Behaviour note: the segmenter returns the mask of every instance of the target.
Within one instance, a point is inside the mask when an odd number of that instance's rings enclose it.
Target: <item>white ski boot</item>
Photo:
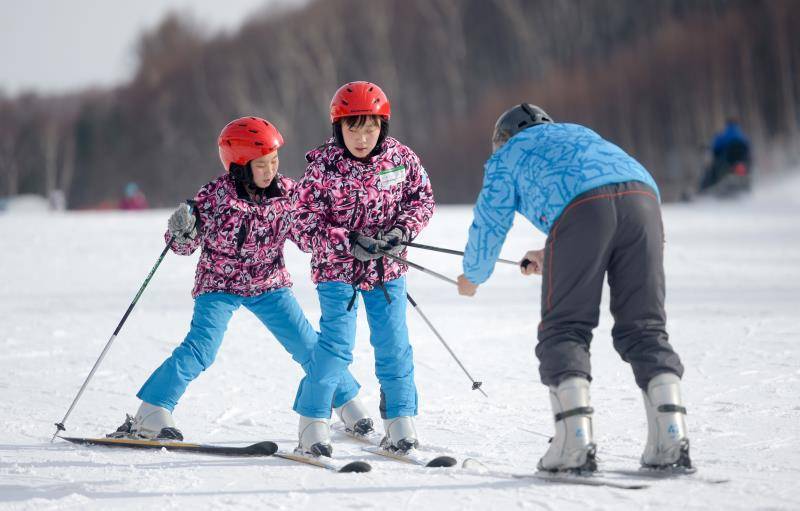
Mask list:
[[[564,471],[593,471],[597,470],[596,455],[596,446],[593,441],[592,416],[593,410],[590,406],[589,380],[579,377],[571,377],[561,382],[557,387],[551,386],[549,394],[555,421],[555,436],[551,438],[549,448],[538,464],[538,469],[551,472]]]
[[[300,416],[299,423],[299,444],[296,451],[304,455],[332,457],[332,447],[330,437],[330,419]]]
[[[385,435],[381,442],[381,447],[389,451],[405,453],[412,449],[417,448],[419,444],[413,417],[407,416],[402,416],[390,419],[384,419],[384,423]]]
[[[127,415],[124,423],[114,432],[108,435],[109,438],[124,438],[154,440],[174,440],[183,441],[183,434],[176,427],[174,420],[170,411],[165,408],[142,402],[135,416]]]
[[[662,373],[652,378],[648,383],[647,390],[643,395],[648,425],[648,434],[646,446],[640,461],[643,467],[661,469],[692,469],[689,453],[689,441],[687,437],[685,419],[686,410],[682,403],[680,391],[680,378],[672,373]]]
[[[374,431],[374,424],[365,406],[358,397],[355,397],[343,405],[334,409],[335,413],[344,424],[346,431],[357,436],[366,436]]]

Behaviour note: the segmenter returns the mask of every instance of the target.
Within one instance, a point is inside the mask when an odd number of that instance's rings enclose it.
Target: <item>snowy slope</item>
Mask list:
[[[421,469],[372,458],[374,471],[364,475],[333,474],[275,459],[228,459],[159,452],[88,449],[48,440],[160,250],[167,211],[132,213],[6,214],[0,221],[0,509],[276,508],[437,509],[658,509],[800,509],[800,497],[793,488],[800,471],[800,401],[797,396],[800,389],[800,180],[797,175],[739,202],[707,202],[665,206],[669,329],[687,368],[684,390],[695,462],[705,475],[732,478],[730,484],[713,486],[690,481],[655,481],[648,490],[628,491],[498,479],[450,471]],[[500,267],[474,300],[458,297],[453,287],[412,270],[409,290],[491,396],[480,397],[414,311],[409,311],[421,404],[418,426],[424,442],[460,458],[475,456],[498,470],[532,471],[552,429],[546,389],[539,384],[533,351],[539,306],[539,281],[521,278],[514,267]],[[191,441],[245,444],[270,438],[291,449],[296,437],[296,415],[290,410],[300,371],[253,316],[244,309],[235,315],[215,365],[190,386],[175,414],[180,428]],[[139,404],[134,395],[143,381],[185,335],[192,309],[190,293],[196,258],[168,255],[67,424],[69,434],[94,435],[114,429]],[[604,310],[593,346],[595,427],[603,467],[635,468],[646,434],[643,407],[629,370],[611,348],[609,315]],[[462,248],[472,213],[468,207],[441,207],[419,242]],[[363,395],[377,415],[378,394],[365,321],[361,318],[353,372],[364,386]],[[308,278],[308,257],[291,247],[286,258],[296,281],[295,290],[313,323],[318,319],[317,299]],[[502,254],[514,259],[545,240],[519,217]],[[413,250],[409,258],[454,277],[461,271],[457,257]],[[349,460],[364,456],[357,445],[341,440],[335,454]]]

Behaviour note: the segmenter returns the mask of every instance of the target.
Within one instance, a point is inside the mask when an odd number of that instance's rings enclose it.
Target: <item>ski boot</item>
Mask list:
[[[693,469],[689,454],[689,441],[687,437],[685,419],[686,410],[682,403],[680,391],[680,378],[672,373],[662,373],[652,378],[647,385],[647,392],[643,391],[643,395],[648,425],[648,434],[646,446],[641,458],[641,463],[644,468],[681,471],[689,471]]]
[[[557,387],[551,385],[549,394],[555,421],[555,436],[550,439],[550,446],[538,464],[538,470],[553,472],[565,471],[574,472],[592,472],[597,470],[596,453],[596,445],[593,441],[592,416],[593,410],[590,406],[589,381],[581,377],[570,377],[561,382]]]
[[[121,438],[155,440],[170,440],[183,441],[183,435],[176,427],[171,412],[165,408],[142,402],[135,416],[126,415],[126,420],[116,431],[105,436],[109,438]]]
[[[318,457],[321,456],[331,457],[333,448],[331,444],[329,419],[325,418],[316,418],[300,416],[299,425],[299,444],[295,452],[302,455]]]
[[[416,430],[412,416],[403,416],[390,419],[384,419],[384,428],[386,433],[381,442],[381,447],[391,452],[406,453],[412,449],[417,448],[419,444]]]
[[[357,436],[365,437],[374,431],[374,427],[373,420],[370,418],[366,408],[359,398],[355,397],[343,405],[334,409],[335,413],[344,424],[346,431],[351,434]]]

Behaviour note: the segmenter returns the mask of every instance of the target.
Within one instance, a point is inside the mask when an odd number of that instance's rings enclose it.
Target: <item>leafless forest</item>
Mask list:
[[[88,90],[69,95],[0,97],[0,197],[63,190],[70,208],[90,208],[118,198],[125,183],[137,182],[154,206],[168,206],[193,194],[198,187],[222,171],[217,155],[216,137],[223,124],[235,117],[251,114],[266,117],[277,125],[287,141],[281,156],[282,171],[291,177],[302,174],[305,152],[322,142],[330,133],[327,112],[331,94],[344,81],[364,79],[381,84],[391,100],[393,111],[391,132],[418,152],[431,176],[439,202],[473,202],[479,188],[494,120],[504,109],[521,100],[539,104],[558,120],[586,124],[634,155],[654,173],[666,200],[674,200],[697,183],[710,136],[731,116],[737,117],[754,142],[756,165],[766,170],[775,152],[797,153],[800,130],[800,0],[319,0],[299,10],[258,14],[232,35],[209,36],[192,20],[191,13],[174,13],[138,42],[138,67],[132,80],[114,89]]]

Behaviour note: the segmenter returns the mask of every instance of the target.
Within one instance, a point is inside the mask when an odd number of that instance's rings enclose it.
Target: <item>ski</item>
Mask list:
[[[432,468],[445,468],[457,465],[457,460],[451,456],[441,455],[427,455],[426,453],[416,450],[404,453],[395,452],[384,449],[381,445],[382,436],[378,433],[374,431],[367,435],[358,435],[346,430],[341,423],[337,423],[332,426],[333,430],[340,432],[352,439],[368,445],[362,448],[366,452],[410,464]]]
[[[638,490],[648,488],[649,485],[642,483],[629,483],[617,481],[605,478],[592,474],[583,475],[579,474],[563,473],[553,473],[540,471],[529,473],[519,473],[503,472],[489,469],[482,463],[474,459],[466,459],[462,465],[466,472],[473,474],[498,478],[513,479],[530,479],[557,484],[563,484],[593,486],[603,486],[617,489],[630,490]]]
[[[631,477],[637,477],[645,479],[674,479],[679,478],[691,481],[715,485],[716,484],[724,484],[730,482],[730,479],[724,478],[705,477],[697,474],[697,468],[687,469],[653,469],[641,468],[639,469],[602,469],[600,473],[621,475]]]
[[[92,446],[100,446],[114,448],[153,449],[165,449],[169,451],[228,456],[272,456],[278,449],[277,444],[270,441],[265,441],[242,447],[236,447],[188,443],[184,442],[172,441],[143,440],[119,438],[92,438],[70,437],[58,437],[74,444]]]
[[[367,462],[361,461],[354,461],[345,463],[339,462],[330,458],[319,456],[319,457],[281,450],[278,450],[274,456],[284,459],[313,466],[340,473],[365,473],[371,471],[372,467]]]
[[[583,475],[564,473],[552,473],[539,471],[534,473],[524,474],[513,474],[514,479],[528,479],[533,478],[553,483],[582,485],[593,486],[603,486],[618,489],[633,490],[648,489],[649,485],[642,483],[627,483],[614,481],[593,475]]]
[[[457,464],[457,460],[449,456],[439,455],[441,456],[426,456],[419,452],[410,451],[404,453],[389,450],[373,445],[361,448],[366,452],[410,464],[432,468],[443,468],[452,467]]]

